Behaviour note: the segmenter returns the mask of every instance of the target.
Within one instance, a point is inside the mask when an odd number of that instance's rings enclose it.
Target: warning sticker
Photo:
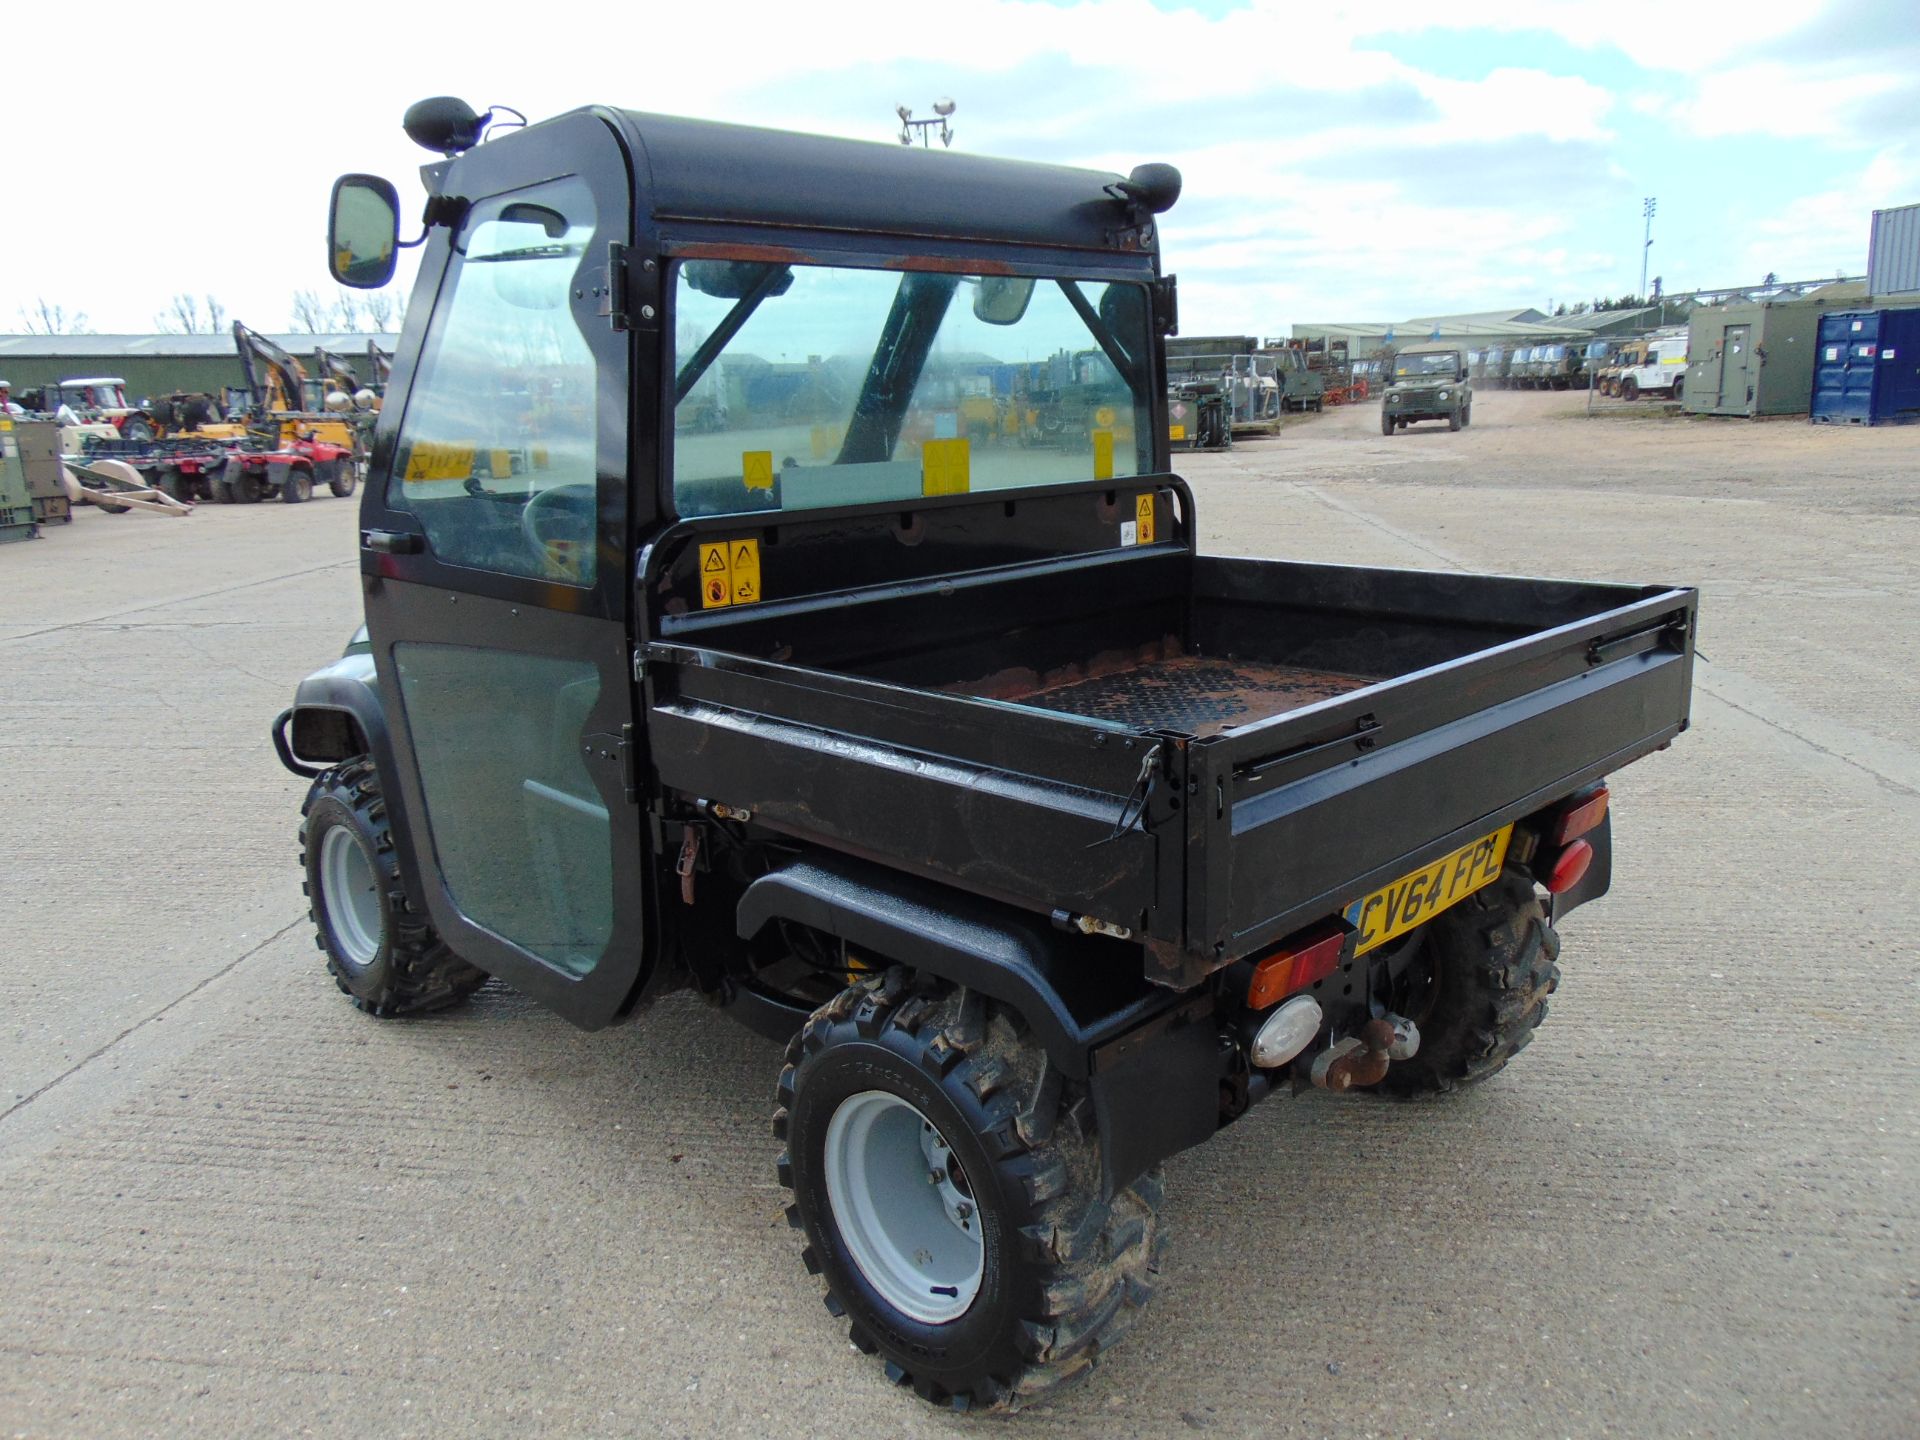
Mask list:
[[[1137,543],[1145,545],[1153,543],[1155,539],[1155,510],[1154,495],[1150,492],[1139,495],[1136,499],[1136,519]]]
[[[1184,425],[1175,423],[1169,426],[1169,440],[1174,441],[1181,441],[1186,439],[1187,432]]]
[[[1114,472],[1114,435],[1111,429],[1097,429],[1092,432],[1093,452],[1093,479],[1112,479]]]
[[[729,542],[715,543],[702,543],[699,548],[700,577],[703,608],[712,608],[733,604],[732,576],[729,561]]]
[[[761,597],[760,560],[757,540],[747,539],[731,542],[729,549],[731,577],[732,602],[737,605],[757,602]]]
[[[744,484],[748,489],[771,490],[774,485],[773,457],[771,451],[751,451],[742,454]]]
[[[739,539],[699,545],[699,562],[702,608],[711,608],[754,603],[762,598],[759,546],[757,539]]]
[[[923,446],[923,495],[930,496],[968,493],[970,489],[970,445],[966,437],[928,440]]]

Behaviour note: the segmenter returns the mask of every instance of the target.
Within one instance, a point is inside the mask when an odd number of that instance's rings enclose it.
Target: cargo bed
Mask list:
[[[645,652],[653,767],[663,788],[751,812],[758,825],[1044,913],[1092,917],[1144,938],[1154,979],[1183,986],[1468,840],[1524,815],[1666,742],[1686,724],[1695,593],[1689,590],[1210,557],[1172,546],[1001,566],[756,611],[680,617]]]

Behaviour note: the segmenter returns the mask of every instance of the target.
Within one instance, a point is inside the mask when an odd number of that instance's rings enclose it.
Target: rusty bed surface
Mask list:
[[[1139,651],[1104,654],[1085,664],[1043,673],[1027,670],[1004,671],[974,684],[950,687],[956,691],[1144,728],[1180,731],[1199,736],[1212,735],[1350,692],[1373,682],[1373,678],[1255,661],[1181,653],[1173,643],[1160,642]]]

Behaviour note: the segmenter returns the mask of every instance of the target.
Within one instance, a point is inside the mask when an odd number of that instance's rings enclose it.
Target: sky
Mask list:
[[[263,330],[290,329],[295,291],[337,292],[323,270],[326,196],[337,173],[369,170],[395,179],[412,214],[422,153],[399,130],[405,106],[432,93],[517,107],[535,120],[592,102],[898,143],[898,103],[926,116],[935,97],[951,96],[956,149],[1122,171],[1150,159],[1182,169],[1186,193],[1161,226],[1166,269],[1179,273],[1184,332],[1283,335],[1292,324],[1572,303],[1639,289],[1644,196],[1658,197],[1649,267],[1668,291],[1864,272],[1871,210],[1920,201],[1920,0],[1754,0],[1739,8],[1591,0],[1192,0],[975,0],[639,6],[590,0],[291,9],[230,4],[165,23],[151,7],[95,0],[84,29],[113,42],[69,47],[16,20],[0,39],[0,127],[10,158],[0,192],[0,331],[19,331],[38,300],[81,314],[92,332],[149,331],[174,294],[215,295],[230,315]]]

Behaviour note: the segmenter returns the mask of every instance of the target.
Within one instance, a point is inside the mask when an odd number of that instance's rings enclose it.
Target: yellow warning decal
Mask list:
[[[757,602],[761,597],[759,542],[753,539],[730,541],[729,555],[732,587],[732,600],[734,604],[747,604]]]
[[[747,489],[772,490],[774,485],[773,457],[771,451],[751,451],[742,453],[744,483]]]
[[[1140,494],[1136,499],[1136,523],[1137,543],[1142,545],[1154,543],[1155,538],[1155,500],[1152,492]]]
[[[927,440],[923,446],[923,495],[930,496],[968,493],[970,489],[970,442],[964,438]]]
[[[731,568],[728,560],[729,542],[703,543],[699,546],[700,581],[703,609],[730,605],[733,601]]]
[[[754,603],[762,598],[759,545],[757,539],[739,539],[699,544],[699,576],[703,609]]]
[[[1092,434],[1093,448],[1093,479],[1112,479],[1114,472],[1114,436],[1111,429],[1095,429]]]
[[[403,482],[463,479],[472,478],[476,447],[466,445],[432,442],[418,442],[411,450],[403,477]]]
[[[1169,426],[1169,440],[1174,441],[1182,441],[1186,439],[1186,426],[1176,423]]]

